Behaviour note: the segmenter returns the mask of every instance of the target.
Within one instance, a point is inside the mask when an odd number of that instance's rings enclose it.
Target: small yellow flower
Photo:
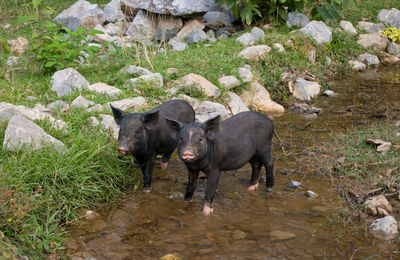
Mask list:
[[[10,222],[13,220],[10,218],[7,220]]]

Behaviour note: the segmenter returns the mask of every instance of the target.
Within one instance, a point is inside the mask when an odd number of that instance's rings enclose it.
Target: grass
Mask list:
[[[98,116],[98,112],[87,113],[80,108],[63,112],[57,110],[56,117],[68,122],[69,130],[64,132],[53,129],[47,121],[35,121],[48,133],[63,142],[69,150],[61,156],[50,148],[37,151],[24,150],[17,152],[10,152],[0,148],[0,234],[7,236],[7,241],[0,238],[0,257],[4,246],[14,253],[13,243],[18,249],[18,254],[38,258],[64,249],[63,226],[77,217],[76,210],[80,208],[92,208],[118,197],[125,188],[138,185],[136,171],[131,159],[119,156],[116,150],[116,141],[104,130],[89,123],[89,116]],[[357,39],[342,32],[334,31],[332,43],[320,46],[307,37],[292,32],[285,26],[278,24],[266,32],[265,44],[282,43],[287,51],[282,53],[272,50],[263,62],[250,62],[236,56],[243,48],[234,37],[214,43],[210,46],[203,44],[192,45],[186,50],[179,52],[163,51],[157,46],[145,47],[137,45],[126,54],[126,49],[103,50],[89,59],[86,65],[77,64],[76,68],[90,83],[103,82],[123,90],[120,99],[137,96],[127,82],[132,76],[118,72],[124,65],[138,65],[162,74],[166,83],[190,73],[201,75],[220,88],[224,97],[226,91],[219,86],[218,79],[224,75],[237,75],[237,69],[247,64],[251,65],[254,74],[270,92],[273,98],[284,102],[289,100],[288,88],[278,81],[284,71],[300,74],[310,73],[316,76],[325,88],[331,80],[352,73],[347,62],[366,50],[356,44]],[[44,71],[30,48],[23,54],[17,54],[20,58],[19,65],[11,68],[4,64],[10,55],[6,41],[22,35],[32,43],[33,33],[40,33],[41,37],[50,36],[38,22],[49,20],[76,1],[74,0],[59,1],[55,0],[43,0],[40,8],[50,8],[55,10],[53,14],[36,17],[29,0],[0,1],[0,24],[11,23],[11,29],[6,30],[0,29],[0,102],[4,102],[31,107],[37,102],[46,105],[61,98],[69,103],[80,94],[98,104],[104,104],[114,100],[104,95],[95,95],[87,91],[60,98],[49,88],[53,72]],[[373,153],[373,148],[364,145],[360,136],[378,134],[377,129],[350,134],[341,151],[347,159],[340,169],[340,174],[352,178],[374,175],[373,170],[364,169],[370,160],[374,163],[388,158]],[[398,1],[391,0],[383,3],[376,1],[361,1],[357,10],[345,10],[346,19],[356,23],[362,16],[375,17],[380,9],[396,6]],[[139,88],[146,98],[149,109],[166,99],[166,91],[143,83]],[[190,88],[184,88],[179,91],[204,101],[205,94]],[[7,122],[1,122],[0,127],[0,143],[3,143]],[[316,50],[316,61],[313,65],[307,57],[309,50]],[[166,75],[165,70],[171,66],[179,70],[174,76]],[[90,1],[103,7],[109,0]],[[34,96],[39,99],[34,102],[26,101],[26,96]],[[351,149],[358,149],[363,155],[358,158]],[[359,164],[356,172],[351,177],[351,168]],[[336,28],[339,22],[330,22],[330,26]],[[293,42],[292,46],[285,45],[289,39]],[[243,84],[237,88],[237,92],[245,88]],[[351,143],[357,143],[358,147],[352,147]],[[385,156],[397,156],[391,152]],[[105,58],[99,57],[106,54]]]

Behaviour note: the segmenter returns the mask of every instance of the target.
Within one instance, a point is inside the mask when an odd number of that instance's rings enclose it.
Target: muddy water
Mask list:
[[[357,77],[334,83],[332,89],[341,94],[336,97],[321,97],[314,105],[324,110],[317,120],[308,121],[301,115],[291,112],[274,119],[275,126],[282,139],[291,145],[291,151],[284,153],[278,148],[274,148],[276,175],[276,185],[272,194],[264,192],[265,181],[261,183],[262,188],[255,192],[248,192],[247,187],[251,171],[249,166],[223,174],[214,203],[214,214],[209,217],[203,217],[201,212],[205,186],[205,180],[200,181],[192,203],[183,202],[186,173],[184,166],[176,156],[170,162],[170,166],[166,172],[161,173],[159,168],[154,171],[153,192],[149,194],[131,191],[116,205],[104,205],[106,210],[98,209],[98,216],[69,228],[70,235],[77,240],[71,246],[72,255],[84,258],[91,257],[98,259],[157,259],[167,254],[174,254],[184,259],[376,259],[395,258],[390,245],[375,241],[366,230],[366,225],[360,222],[342,223],[338,221],[337,207],[341,203],[335,182],[328,177],[321,175],[315,166],[315,161],[325,156],[324,149],[329,141],[329,134],[334,131],[344,131],[355,125],[368,125],[372,121],[399,116],[400,106],[400,84],[387,81],[400,81],[400,75],[398,67],[375,72],[370,71]],[[298,190],[288,188],[288,180],[301,181],[305,187]],[[319,198],[308,198],[304,194],[309,189],[319,194]],[[277,237],[272,234],[276,231],[287,232],[288,237]]]

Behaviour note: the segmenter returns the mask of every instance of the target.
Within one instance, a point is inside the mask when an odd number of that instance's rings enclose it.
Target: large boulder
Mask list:
[[[184,41],[187,36],[195,29],[202,30],[206,27],[205,26],[203,22],[198,20],[199,19],[192,19],[188,21],[187,21],[182,28],[174,37],[170,39],[169,43],[172,45],[173,43],[180,42]]]
[[[227,26],[231,26],[231,19],[229,15],[223,12],[215,11],[208,11],[203,17],[203,21],[204,21],[206,26],[214,30],[218,30],[219,28]]]
[[[138,42],[149,43],[154,37],[156,29],[155,20],[153,19],[147,14],[144,11],[140,10],[136,15],[134,19],[128,28],[126,34],[131,37],[134,41]]]
[[[221,93],[219,89],[213,84],[203,77],[199,75],[193,74],[195,73],[191,73],[187,75],[186,75],[182,78],[184,85],[189,86],[193,86],[205,92],[208,97],[212,97],[214,98],[218,97]]]
[[[104,20],[110,22],[120,21],[124,21],[125,17],[120,7],[120,0],[112,0],[111,2],[107,4],[104,8]]]
[[[395,27],[400,28],[400,12],[398,9],[394,8],[393,8],[390,10],[382,9],[378,14],[377,19],[382,22],[386,25],[394,26]]]
[[[391,216],[387,216],[379,219],[376,219],[370,226],[370,231],[376,238],[384,240],[389,240],[394,239],[398,237],[398,224],[395,218]]]
[[[88,29],[94,28],[97,24],[101,24],[104,22],[103,11],[99,8],[97,4],[91,4],[90,2],[83,0],[79,0],[73,4],[70,8],[66,9],[61,13],[55,17],[54,22],[57,23],[61,22],[63,26],[73,31],[75,31],[78,27],[82,27]]]
[[[282,105],[278,104],[272,100],[269,93],[260,83],[256,82],[252,82],[245,91],[243,91],[240,97],[243,101],[251,110],[256,111],[267,113],[284,113],[284,108]]]
[[[180,17],[166,16],[162,16],[157,26],[157,28],[155,34],[155,40],[160,41],[165,41],[170,39],[177,34],[178,31],[182,28],[183,24],[182,20]]]
[[[53,146],[55,150],[59,153],[63,153],[66,149],[65,145],[60,141],[56,139],[48,134],[40,127],[31,121],[21,116],[13,116],[9,122],[5,134],[3,143],[3,147],[8,150],[14,151],[19,150],[25,147],[30,148],[34,150],[38,150],[44,147]]]
[[[308,81],[302,78],[298,78],[295,83],[294,91],[293,92],[293,96],[301,100],[305,100],[309,101],[312,98],[318,95],[320,91],[320,85],[316,82]]]
[[[360,34],[359,39],[357,42],[357,43],[366,48],[378,50],[385,50],[387,45],[388,45],[389,41],[386,35],[384,35],[380,33],[372,33],[368,34]]]
[[[68,68],[55,72],[50,82],[52,90],[56,91],[58,97],[68,95],[73,93],[73,91],[80,90],[87,87],[89,83],[81,74],[74,69],[72,68]]]
[[[195,0],[197,1],[189,0],[120,0],[123,4],[132,8],[133,9],[140,9],[148,11],[154,13],[163,14],[167,14],[175,16],[185,16],[195,14],[205,13],[217,9],[218,7],[214,0]]]
[[[208,101],[203,101],[196,109],[195,111],[196,115],[195,117],[197,122],[203,123],[204,122],[219,115],[223,121],[229,117],[229,112],[222,104],[214,102]]]
[[[238,54],[238,56],[244,58],[248,60],[255,61],[259,61],[265,58],[265,54],[271,51],[271,48],[267,45],[257,45],[255,46],[247,47]]]
[[[230,110],[232,115],[235,115],[242,112],[249,111],[250,111],[249,109],[240,97],[236,94],[232,92],[228,92],[229,100],[227,105]]]
[[[188,35],[185,40],[188,43],[192,43],[203,42],[207,40],[208,38],[207,34],[202,30],[197,29],[193,29]]]
[[[294,26],[299,27],[303,27],[309,23],[310,22],[308,18],[308,17],[301,13],[297,12],[289,12],[287,18],[286,23],[289,28],[290,28]]]
[[[331,28],[325,25],[325,23],[321,21],[311,21],[311,22],[301,29],[298,31],[302,34],[310,36],[319,44],[326,43],[330,43],[332,40],[332,33]]]

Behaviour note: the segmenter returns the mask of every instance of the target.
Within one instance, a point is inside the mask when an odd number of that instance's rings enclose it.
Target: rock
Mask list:
[[[390,214],[392,211],[392,207],[384,195],[378,195],[380,196],[375,196],[366,200],[364,204],[364,207],[366,211],[366,213],[374,216],[377,215],[382,215],[387,216],[389,212]],[[382,209],[385,211],[380,210],[378,209]]]
[[[385,50],[385,49],[389,42],[387,36],[380,33],[371,33],[369,34],[360,34],[359,39],[357,42],[357,43],[366,48],[368,48],[378,50]]]
[[[224,35],[225,35],[224,38],[228,38],[231,34],[236,33],[236,31],[235,27],[229,26],[221,28],[216,31],[216,36],[218,39],[222,39],[220,37]]]
[[[366,65],[364,63],[357,61],[351,60],[348,62],[350,66],[353,69],[351,70],[358,71],[362,71],[366,69]]]
[[[67,129],[68,127],[67,123],[61,120],[56,119],[49,113],[49,109],[45,112],[37,107],[32,108],[28,108],[24,106],[15,106],[15,105],[3,102],[0,102],[0,121],[4,122],[8,120],[13,116],[22,116],[27,118],[31,120],[47,120],[51,123],[54,128],[59,129]]]
[[[102,126],[106,129],[110,130],[112,132],[112,136],[116,139],[118,139],[119,127],[116,123],[113,116],[104,114],[100,114],[99,116],[101,117],[101,122],[100,122]]]
[[[10,52],[13,53],[23,53],[28,45],[28,43],[29,43],[27,39],[21,36],[14,40],[7,40],[7,42],[10,47]]]
[[[210,42],[210,39],[215,39],[216,41],[215,37],[216,38],[214,30],[208,30],[207,33],[207,35]]]
[[[386,216],[386,217],[378,219],[375,220],[370,226],[370,231],[376,238],[384,240],[389,240],[397,238],[398,234],[398,224],[394,217],[390,216]]]
[[[283,51],[284,53],[285,49],[283,45],[279,43],[274,43],[273,46],[273,48],[277,50],[277,51],[282,53]]]
[[[120,70],[120,73],[132,74],[133,75],[140,76],[150,74],[152,74],[152,72],[144,68],[138,66],[130,65],[125,67]]]
[[[281,231],[271,231],[269,234],[271,238],[272,241],[279,241],[292,239],[296,237],[296,235],[295,234],[291,232]]]
[[[302,185],[301,183],[296,181],[290,180],[288,183],[289,188],[293,188],[296,189],[301,187]]]
[[[62,27],[66,27],[72,31],[75,31],[78,27],[82,27],[88,29],[94,28],[97,24],[101,24],[104,22],[103,11],[99,8],[97,4],[91,4],[90,2],[83,0],[79,0],[70,7],[55,17],[54,22],[57,23],[62,23]]]
[[[244,232],[240,230],[236,230],[232,233],[232,237],[234,240],[238,240],[246,238],[247,234]]]
[[[305,195],[308,197],[312,198],[316,198],[320,196],[316,193],[310,190],[309,190],[307,191],[306,191]]]
[[[134,88],[135,88],[140,84],[150,84],[155,87],[162,87],[163,85],[163,78],[161,74],[159,73],[150,73],[152,74],[148,74],[140,76],[137,78],[130,79],[129,81]]]
[[[236,41],[237,42],[238,42],[245,46],[253,45],[254,44],[256,40],[253,34],[249,33],[244,33],[244,34],[237,38]]]
[[[193,74],[195,73],[190,73],[182,78],[182,79],[185,83],[186,86],[190,86],[192,85],[197,88],[204,91],[208,97],[212,97],[214,98],[218,97],[221,93],[219,89],[205,78],[199,75]]]
[[[170,199],[173,200],[178,199],[182,199],[184,198],[184,194],[180,192],[172,192],[169,196]]]
[[[91,91],[95,92],[99,94],[104,94],[111,97],[115,98],[118,95],[122,93],[122,91],[116,87],[110,86],[104,83],[99,82],[88,86],[87,89]]]
[[[181,42],[185,40],[185,39],[194,29],[203,30],[205,27],[204,23],[200,21],[197,19],[192,19],[187,22],[186,22],[182,28],[174,37],[169,40],[169,44],[172,45],[175,43]]]
[[[263,30],[257,27],[254,27],[251,31],[251,33],[254,37],[256,42],[257,41],[262,41],[262,43],[265,39],[265,34]]]
[[[178,73],[178,69],[174,68],[167,68],[165,72],[167,75],[174,75]]]
[[[383,23],[379,23],[377,24],[369,22],[367,22],[359,21],[357,26],[358,26],[359,29],[362,30],[366,31],[368,33],[379,33],[380,31],[385,29],[385,27]]]
[[[342,20],[340,23],[340,27],[349,34],[353,36],[358,34],[356,30],[352,24],[352,23],[348,21]]]
[[[104,106],[103,106],[99,104],[97,104],[93,105],[93,106],[86,109],[86,111],[90,113],[91,112],[102,112],[104,110]]]
[[[378,152],[382,152],[382,154],[385,154],[390,148],[392,144],[389,142],[384,141],[380,139],[367,139],[364,141],[368,144],[372,144],[377,146],[377,150]]]
[[[26,99],[26,101],[31,102],[33,102],[37,100],[37,97],[32,96],[28,96]]]
[[[338,95],[337,93],[331,90],[327,90],[323,92],[324,95],[330,97],[332,97]]]
[[[371,55],[371,54],[366,53],[358,56],[357,60],[364,63],[369,66],[375,66],[380,64],[379,58],[375,55]]]
[[[218,30],[219,28],[227,26],[231,26],[231,20],[229,15],[225,13],[217,11],[208,11],[203,17],[203,21],[205,22],[205,26],[214,30]]]
[[[238,69],[238,73],[240,78],[242,81],[242,82],[247,83],[252,81],[254,76],[253,75],[250,69],[251,68],[246,67],[242,67]]]
[[[104,27],[98,24],[99,25],[96,25],[94,29],[100,31],[104,33],[102,34],[95,34],[93,38],[93,40],[100,43],[109,42],[115,42],[119,40],[120,38],[116,36],[111,36],[109,35]]]
[[[257,45],[255,46],[247,47],[238,54],[238,56],[244,58],[248,60],[255,61],[259,61],[265,58],[265,54],[271,51],[271,49],[269,46],[265,45]]]
[[[189,43],[193,43],[202,42],[206,41],[208,37],[206,33],[203,30],[195,29],[189,33],[185,39],[186,42]]]
[[[218,79],[218,80],[221,85],[223,88],[228,90],[238,86],[240,85],[240,81],[234,76],[224,76]]]
[[[91,116],[89,119],[91,124],[94,126],[98,126],[100,123],[100,122],[95,116]]]
[[[9,122],[4,136],[3,147],[8,150],[13,151],[19,150],[25,148],[25,147],[29,149],[38,150],[44,147],[53,146],[56,151],[61,154],[65,152],[67,149],[63,143],[48,134],[40,127],[31,121],[22,116],[13,116]]]
[[[385,52],[381,52],[382,57],[381,58],[382,62],[387,65],[392,65],[398,63],[400,60],[400,58],[386,53]]]
[[[389,46],[387,48],[388,53],[395,56],[400,57],[400,45],[393,42],[390,42]]]
[[[228,92],[229,99],[230,99],[228,103],[228,107],[230,110],[232,115],[235,115],[241,112],[250,111],[246,105],[238,95],[232,92]]]
[[[64,110],[69,109],[69,105],[64,101],[62,100],[57,100],[47,105],[47,108],[54,111],[60,110]]]
[[[284,109],[282,105],[278,104],[272,100],[269,93],[260,83],[256,82],[252,82],[248,87],[248,89],[242,92],[241,96],[240,96],[244,103],[253,111],[257,111],[265,113],[283,113]]]
[[[15,56],[11,56],[7,59],[6,64],[11,67],[12,67],[17,65],[20,58],[20,57]]]
[[[206,121],[219,115],[220,115],[222,121],[229,117],[229,112],[222,104],[214,102],[208,101],[203,101],[196,109],[195,111],[196,115],[195,114],[196,122],[202,123]]]
[[[301,13],[297,12],[289,12],[287,16],[286,23],[289,28],[293,27],[294,26],[299,27],[303,27],[307,25],[310,21],[309,21],[308,17]]]
[[[312,64],[315,64],[316,56],[316,50],[312,49],[314,50],[310,50],[307,54],[307,56],[309,60]]]
[[[115,23],[110,23],[104,26],[105,31],[110,35],[113,36],[119,36],[125,34],[126,30],[127,30],[126,25],[124,22],[119,22]]]
[[[192,106],[195,111],[197,108],[200,104],[200,102],[199,101],[184,94],[180,94],[176,97],[179,99],[185,100],[186,101]],[[177,98],[172,98],[175,99]]]
[[[326,26],[324,22],[320,21],[311,21],[311,22],[306,25],[306,26],[299,30],[299,33],[310,36],[319,44],[324,43],[330,43],[332,40],[332,33],[331,29],[327,26]]]
[[[178,31],[182,28],[183,24],[182,19],[179,17],[167,16],[163,16],[158,23],[157,28],[155,34],[155,40],[160,41],[165,41],[170,39],[176,35]]]
[[[188,44],[184,42],[173,42],[172,44],[170,43],[172,47],[173,50],[176,51],[182,51],[186,49],[187,47],[188,49]]]
[[[108,102],[106,106],[110,108],[110,104],[115,107],[125,111],[126,110],[128,109],[137,110],[145,106],[146,102],[144,98],[140,96],[138,97],[120,100],[118,101]]]
[[[160,256],[160,260],[180,260],[182,259],[178,256],[174,254],[168,254],[166,255],[165,255],[161,257]]]
[[[304,117],[306,120],[311,120],[319,118],[317,117],[319,116],[315,113],[310,113],[312,114],[305,114]]]
[[[107,4],[104,8],[104,14],[103,16],[105,21],[112,23],[116,21],[124,21],[125,19],[125,17],[120,7],[120,0],[113,0]]]
[[[89,106],[94,104],[94,102],[88,100],[82,96],[78,96],[77,98],[73,100],[71,104],[71,108],[88,108]]]
[[[302,78],[298,78],[295,83],[293,94],[293,96],[301,100],[305,100],[309,101],[312,98],[318,95],[320,91],[320,85],[316,82],[308,81]]]
[[[126,33],[128,36],[132,37],[134,41],[138,42],[142,42],[147,44],[151,42],[151,41],[154,37],[155,33],[155,28],[156,28],[154,19],[153,19],[147,15],[144,11],[140,10],[139,10],[131,24],[129,26]]]
[[[63,96],[71,94],[76,90],[81,90],[82,88],[86,88],[89,84],[89,82],[78,72],[74,69],[72,68],[68,68],[56,72],[53,76],[51,82],[50,82],[52,90],[56,91],[58,97]]]
[[[185,16],[203,13],[210,11],[216,10],[218,7],[214,0],[200,0],[196,1],[190,0],[121,0],[122,3],[132,8],[142,9],[153,13],[162,14],[167,14],[175,16]]]
[[[400,28],[400,12],[398,9],[394,8],[390,9],[392,10],[388,10],[382,9],[378,14],[377,19],[382,22],[386,25],[389,25],[395,27]]]

